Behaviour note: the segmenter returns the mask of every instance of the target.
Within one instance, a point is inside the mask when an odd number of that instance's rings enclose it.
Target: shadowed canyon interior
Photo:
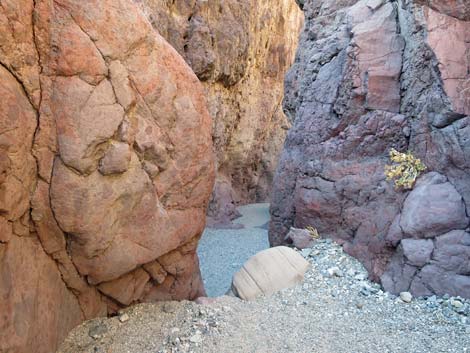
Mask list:
[[[316,227],[321,236],[333,239],[364,264],[372,278],[393,294],[409,290],[414,296],[450,294],[470,298],[470,241],[468,208],[470,204],[470,6],[466,0],[239,0],[0,0],[0,353],[54,352],[71,329],[87,319],[109,315],[134,303],[198,298],[205,295],[196,250],[205,225],[227,227],[237,215],[236,205],[271,200],[270,244],[283,245],[291,228]],[[411,190],[396,189],[383,172],[392,148],[411,152],[428,167]]]

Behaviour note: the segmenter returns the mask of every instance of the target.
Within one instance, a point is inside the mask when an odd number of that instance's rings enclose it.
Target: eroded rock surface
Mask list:
[[[204,293],[195,248],[205,225],[205,213],[214,182],[214,167],[211,137],[211,120],[206,107],[202,86],[179,54],[153,29],[137,6],[130,0],[83,1],[69,0],[23,0],[2,2],[0,11],[0,186],[0,352],[50,352],[55,350],[68,331],[83,320],[112,312],[131,303],[167,299],[193,299]]]
[[[287,76],[284,110],[294,123],[288,135],[276,178],[271,212],[270,241],[273,246],[281,244],[292,226],[302,228],[310,225],[316,227],[322,236],[333,238],[343,245],[345,250],[362,261],[375,281],[381,281],[385,288],[395,293],[410,291],[415,295],[448,294],[470,297],[470,254],[468,209],[470,201],[469,151],[470,107],[468,43],[470,26],[467,1],[396,1],[374,0],[310,1],[302,1],[306,21],[295,63]],[[413,191],[396,190],[391,182],[385,180],[384,167],[388,162],[388,152],[392,148],[402,151],[409,150],[427,166],[427,171],[417,182]]]
[[[256,254],[246,261],[240,270],[234,274],[231,288],[234,294],[244,300],[253,300],[257,297],[264,295],[269,296],[283,289],[293,287],[303,281],[305,273],[310,265],[301,255],[290,248],[284,246],[280,246],[264,250]]]
[[[217,158],[218,175],[213,197],[209,211],[213,224],[225,224],[236,216],[235,206],[240,203],[264,202],[268,199],[275,170],[289,124],[281,108],[284,75],[293,61],[303,20],[301,11],[293,0],[210,0],[206,1],[186,0],[133,0],[143,8],[153,25],[185,59],[203,83],[214,125],[213,139]]]

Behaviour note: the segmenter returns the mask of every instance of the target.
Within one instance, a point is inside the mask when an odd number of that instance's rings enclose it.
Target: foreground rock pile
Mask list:
[[[304,249],[301,253],[310,263],[304,283],[292,289],[287,289],[268,298],[263,297],[251,302],[245,302],[233,297],[220,297],[212,301],[205,299],[205,306],[190,302],[136,305],[115,318],[93,320],[82,325],[72,332],[60,349],[60,353],[103,352],[197,352],[206,353],[287,352],[291,353],[332,352],[465,352],[470,345],[470,301],[460,298],[443,297],[414,298],[408,303],[393,295],[383,292],[379,285],[368,281],[366,270],[358,261],[344,253],[340,247],[329,240],[319,240],[309,249]]]
[[[214,166],[211,135],[211,120],[206,107],[202,86],[185,62],[163,38],[159,36],[136,6],[129,0],[81,1],[22,0],[1,2],[0,11],[0,352],[52,352],[71,329],[84,320],[113,312],[134,302],[170,299],[192,299],[204,293],[196,253],[197,242],[204,229],[206,209],[214,182]]]
[[[295,64],[287,75],[284,108],[293,123],[287,139],[276,177],[271,211],[270,240],[271,245],[283,244],[290,227],[304,228],[313,225],[322,236],[333,238],[342,244],[348,253],[360,259],[375,281],[379,281],[392,293],[409,291],[415,295],[449,294],[470,297],[470,240],[468,211],[470,204],[469,141],[470,127],[470,63],[468,59],[470,26],[468,1],[432,0],[409,1],[363,0],[325,1],[301,0],[306,20]],[[391,148],[403,152],[410,151],[427,166],[426,173],[419,178],[412,191],[395,189],[393,183],[385,180],[384,170]]]

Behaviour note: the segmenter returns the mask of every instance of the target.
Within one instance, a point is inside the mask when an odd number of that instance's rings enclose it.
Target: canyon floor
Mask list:
[[[212,297],[224,295],[230,288],[233,274],[240,269],[243,263],[258,252],[269,247],[267,225],[269,221],[269,204],[265,203],[253,204],[239,207],[238,210],[242,216],[234,221],[234,224],[243,226],[243,228],[237,229],[206,229],[198,247],[198,252],[201,270],[206,291],[208,296]]]
[[[330,240],[318,240],[311,249],[305,249],[301,253],[312,264],[306,274],[304,283],[294,288],[284,290],[270,297],[262,297],[249,303],[233,297],[224,296],[199,304],[187,301],[137,305],[123,311],[119,316],[88,321],[74,330],[61,347],[60,353],[100,352],[165,353],[187,352],[210,353],[245,353],[382,352],[424,353],[435,352],[470,352],[470,301],[459,298],[442,297],[414,298],[408,302],[382,291],[379,285],[368,281],[366,271],[358,261],[344,253],[341,247]],[[263,225],[266,205],[255,205],[241,210],[244,217],[237,221],[249,226],[240,230],[208,230],[203,237],[199,251],[204,279],[209,292],[213,295],[224,293],[229,285],[231,276],[245,258],[267,246]]]

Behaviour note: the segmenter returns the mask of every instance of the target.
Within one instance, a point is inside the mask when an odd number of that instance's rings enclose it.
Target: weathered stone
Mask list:
[[[275,247],[260,252],[249,259],[243,266],[234,276],[232,283],[232,291],[239,297],[245,300],[252,300],[261,295],[270,295],[282,289],[291,287],[302,281],[309,264],[302,256],[290,248],[284,247]]]
[[[152,27],[136,5],[130,0],[83,1],[70,0],[50,1],[21,1],[2,3],[0,9],[0,204],[0,352],[53,352],[70,329],[84,320],[114,312],[131,303],[159,299],[194,299],[204,294],[195,248],[205,226],[205,215],[214,180],[214,162],[211,137],[211,120],[208,113],[202,86],[187,64]],[[147,267],[153,263],[162,263],[162,271]]]
[[[149,274],[152,278],[152,279],[156,281],[160,284],[163,283],[168,273],[164,270],[164,268],[160,265],[158,261],[154,261],[152,262],[143,266],[143,267]]]
[[[289,232],[286,236],[287,241],[288,240],[293,242],[292,243],[295,247],[299,249],[303,249],[312,247],[314,240],[311,235],[309,231],[305,229],[299,229],[292,227],[291,228]]]
[[[272,245],[282,244],[291,227],[302,228],[313,223],[323,237],[331,237],[344,246],[345,251],[361,260],[373,280],[380,281],[386,289],[396,294],[409,290],[413,295],[444,294],[446,285],[456,295],[470,297],[470,291],[467,285],[470,272],[463,272],[463,259],[468,259],[465,231],[470,223],[467,215],[470,204],[469,144],[470,120],[468,116],[470,107],[468,41],[470,26],[467,2],[457,0],[379,1],[366,0],[322,1],[302,1],[306,19],[295,63],[286,76],[284,110],[294,124],[288,134],[275,180],[271,206],[270,241]],[[397,190],[384,176],[384,166],[389,163],[388,154],[392,148],[402,151],[410,151],[427,166],[428,172],[419,178],[413,191]]]
[[[401,241],[401,245],[403,248],[403,253],[406,258],[408,263],[413,266],[422,267],[430,261],[431,257],[434,247],[432,240],[427,240],[419,239],[421,240],[409,239],[405,239]]]
[[[469,221],[466,215],[465,205],[461,196],[452,184],[447,181],[445,177],[437,173],[429,173],[420,179],[413,190],[408,196],[404,202],[400,220],[400,226],[405,236],[430,238],[445,233],[454,229],[464,229],[468,226]]]
[[[416,0],[416,3],[426,5],[432,8],[441,13],[466,21],[470,21],[470,4],[465,0]]]
[[[105,282],[98,285],[99,290],[107,296],[112,298],[123,305],[128,305],[142,298],[146,285],[149,279],[149,274],[140,268],[132,272],[128,273],[122,277],[111,282]]]
[[[400,298],[403,302],[408,303],[410,303],[413,297],[411,293],[409,292],[401,292],[400,294]]]
[[[99,171],[104,175],[123,173],[128,170],[129,164],[131,160],[131,150],[129,145],[125,143],[112,143],[108,148],[103,157],[100,161],[99,167]]]
[[[454,112],[465,115],[470,115],[470,95],[467,93],[470,88],[470,79],[468,73],[470,69],[470,61],[467,57],[467,54],[470,50],[470,44],[467,39],[470,35],[470,24],[429,9],[425,9],[425,14],[427,29],[427,43],[433,50],[439,63],[439,68],[445,91],[452,105]],[[466,13],[470,21],[470,4],[467,4]],[[445,37],[445,42],[441,39]]]
[[[293,61],[303,20],[302,13],[293,0],[224,0],[188,1],[134,0],[144,11],[153,25],[185,59],[203,83],[214,127],[213,137],[217,161],[219,187],[215,188],[208,213],[214,226],[230,226],[229,221],[235,218],[234,205],[251,202],[263,202],[268,200],[274,174],[285,137],[285,129],[289,124],[281,108],[284,74]]]
[[[455,231],[455,230],[436,238],[435,249],[432,255],[432,262],[447,271],[463,275],[468,275],[470,272],[470,233],[463,231]]]

